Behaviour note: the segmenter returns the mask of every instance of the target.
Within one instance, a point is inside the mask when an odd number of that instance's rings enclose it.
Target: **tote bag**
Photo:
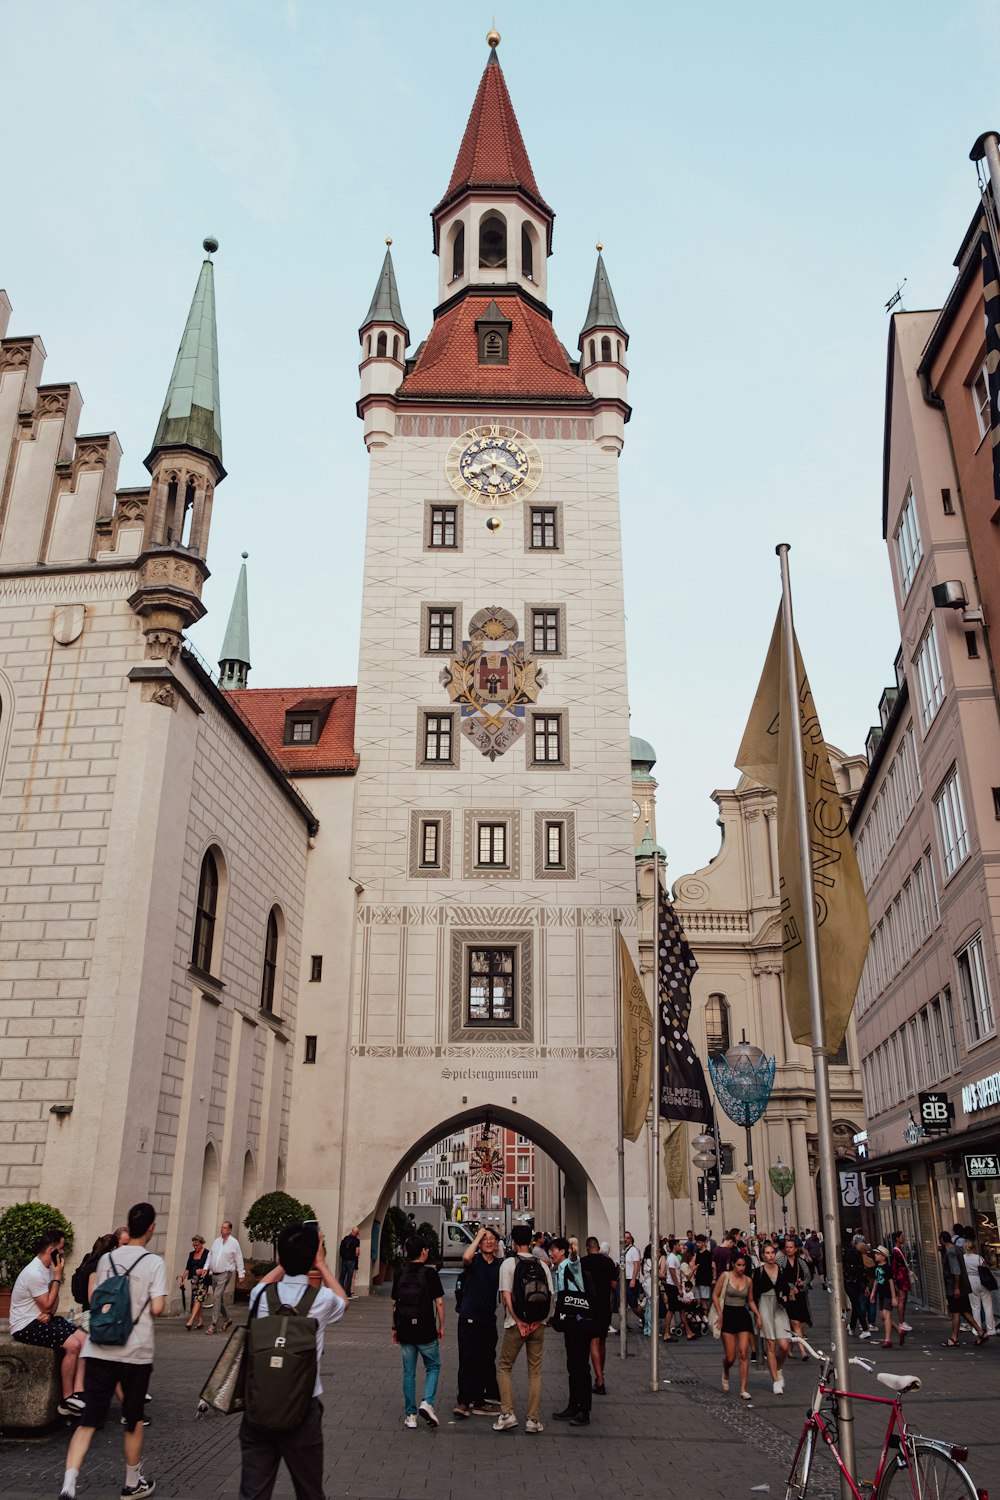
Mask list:
[[[248,1326],[244,1325],[234,1329],[215,1364],[201,1392],[201,1400],[224,1415],[228,1415],[243,1411],[245,1404],[245,1381],[248,1335]]]

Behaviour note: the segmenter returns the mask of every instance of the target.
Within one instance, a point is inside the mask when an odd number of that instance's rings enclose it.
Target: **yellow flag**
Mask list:
[[[667,1190],[672,1199],[688,1198],[690,1188],[685,1153],[686,1139],[683,1125],[677,1125],[667,1136],[664,1142],[663,1151]]]
[[[653,1061],[653,1032],[651,1014],[639,976],[636,971],[623,936],[619,931],[622,1005],[622,1053],[621,1058],[623,1109],[622,1127],[625,1138],[631,1141],[637,1140],[645,1122],[650,1103]]]
[[[777,809],[785,1004],[794,1041],[808,1045],[812,1044],[793,757],[803,753],[827,1053],[834,1054],[843,1043],[869,943],[869,917],[864,890],[844,808],[839,795],[797,642],[794,646],[798,699],[798,724],[784,710],[787,699],[787,674],[780,607],[766,661],[736,763],[741,771],[777,793]]]

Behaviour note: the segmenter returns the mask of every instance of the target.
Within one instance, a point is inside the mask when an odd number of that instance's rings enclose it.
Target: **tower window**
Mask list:
[[[429,543],[430,548],[457,548],[456,506],[432,506],[430,510]]]
[[[261,1009],[273,1014],[274,1000],[278,961],[279,929],[278,925],[277,908],[273,908],[269,914],[266,929],[260,1000]]]
[[[536,549],[557,549],[559,545],[556,514],[555,508],[547,507],[531,507],[531,548]]]
[[[459,279],[464,273],[465,245],[465,232],[464,225],[459,224],[455,230],[453,239],[452,260],[452,279]]]
[[[731,1038],[730,1033],[729,1006],[726,996],[720,993],[714,993],[709,996],[706,1006],[707,1053],[710,1058],[714,1058],[726,1052],[730,1045]]]
[[[560,654],[559,609],[537,609],[532,611],[532,644],[534,652],[538,654]]]
[[[489,269],[506,268],[507,262],[507,227],[505,222],[499,215],[487,215],[480,224],[479,257],[480,267]]]
[[[612,351],[611,340],[607,335],[601,338],[601,362],[612,362]]]
[[[427,615],[426,649],[430,652],[451,652],[455,645],[455,616],[456,612],[454,608],[428,608]]]
[[[592,364],[597,362],[596,343],[592,338],[589,342],[589,353],[590,361]]]
[[[558,764],[562,763],[563,735],[562,715],[558,714],[535,714],[532,721],[532,760],[535,765]]]
[[[550,821],[545,823],[544,834],[544,843],[545,867],[550,870],[565,868],[565,825],[560,821]]]
[[[515,1025],[515,950],[508,948],[469,949],[466,1025]]]
[[[393,342],[393,359],[398,361],[400,353],[400,340],[399,335],[395,335]]]
[[[439,821],[427,819],[421,823],[420,836],[420,863],[422,867],[440,869],[441,865],[440,851],[441,845],[441,825]]]
[[[315,1064],[317,1059],[317,1035],[305,1035],[304,1063],[309,1064]]]
[[[200,873],[192,954],[192,965],[206,973],[210,973],[213,953],[214,933],[218,903],[219,881],[218,868],[214,854],[209,849],[203,859]]]
[[[372,348],[372,343],[371,334],[368,334],[366,340],[366,356],[371,358]]]
[[[387,333],[384,330],[377,335],[376,353],[377,357],[386,357],[387,353]]]
[[[322,955],[312,955],[310,963],[310,982],[318,982],[322,980],[323,960]]]
[[[521,229],[521,266],[522,274],[526,279],[533,280],[533,248],[531,234],[528,227],[525,223]]]

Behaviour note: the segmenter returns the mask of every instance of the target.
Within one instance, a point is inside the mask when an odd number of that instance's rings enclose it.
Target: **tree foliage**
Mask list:
[[[65,1236],[67,1257],[72,1248],[74,1233],[72,1225],[57,1208],[39,1202],[12,1204],[0,1217],[0,1284],[12,1286],[20,1272],[34,1258],[37,1241],[48,1229],[59,1229]]]
[[[273,1191],[258,1198],[250,1208],[243,1222],[252,1241],[271,1244],[276,1257],[276,1245],[279,1234],[289,1224],[304,1221],[314,1216],[312,1209],[285,1192]]]
[[[431,1223],[425,1221],[418,1225],[416,1232],[425,1242],[428,1247],[428,1260],[433,1263],[438,1263],[441,1259],[441,1249],[440,1242],[437,1232]]]

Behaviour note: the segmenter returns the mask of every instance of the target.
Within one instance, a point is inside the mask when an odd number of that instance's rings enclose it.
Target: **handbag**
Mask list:
[[[553,1323],[558,1332],[566,1332],[567,1328],[575,1328],[591,1320],[590,1303],[585,1291],[579,1287],[564,1287],[557,1295],[555,1312]]]
[[[986,1290],[992,1292],[996,1292],[998,1283],[995,1276],[989,1266],[981,1259],[978,1272],[979,1280],[982,1287]]]
[[[713,1337],[717,1339],[721,1338],[721,1321],[714,1298],[709,1308],[708,1319],[709,1327]],[[720,1299],[723,1303],[728,1285],[728,1271],[725,1275],[725,1280]]]
[[[201,1392],[201,1401],[226,1416],[245,1410],[245,1386],[248,1340],[248,1324],[234,1328],[211,1372]]]

